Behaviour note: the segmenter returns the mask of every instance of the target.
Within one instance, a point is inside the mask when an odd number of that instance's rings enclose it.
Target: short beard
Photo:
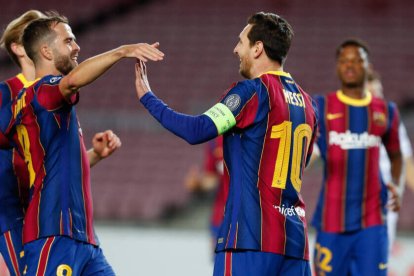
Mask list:
[[[54,62],[55,67],[58,71],[64,75],[66,75],[70,73],[76,66],[71,60],[70,57],[62,55],[57,55],[57,56]]]
[[[250,70],[251,66],[251,64],[247,62],[246,63],[242,63],[240,68],[239,72],[244,78],[249,79],[251,78]]]

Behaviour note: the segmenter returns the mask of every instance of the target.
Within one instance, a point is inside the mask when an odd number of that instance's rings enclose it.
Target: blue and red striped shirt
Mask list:
[[[379,167],[379,153],[382,142],[390,153],[398,151],[400,147],[398,134],[399,118],[397,107],[393,103],[389,103],[382,99],[373,97],[368,93],[364,99],[358,100],[348,97],[339,91],[315,98],[317,102],[319,111],[319,128],[320,132],[317,142],[324,164],[324,179],[315,214],[312,223],[318,230],[335,233],[341,233],[361,229],[372,226],[385,224],[384,217],[386,212],[387,190],[381,178]]]
[[[78,93],[69,101],[65,100],[59,89],[60,76],[46,76],[20,92],[18,98],[1,110],[0,129],[15,145],[24,157],[29,171],[30,181],[30,201],[25,218],[25,222],[23,230],[23,239],[25,243],[41,238],[49,236],[65,235],[77,240],[97,245],[98,241],[94,232],[93,223],[93,214],[90,181],[90,169],[88,157],[84,144],[81,129],[76,114],[74,105],[78,102]]]
[[[21,155],[16,150],[12,149],[8,150],[4,149],[0,151],[0,206],[0,233],[3,233],[13,228],[18,225],[22,225],[24,216],[24,208],[27,207],[28,193],[28,174],[27,167]],[[19,91],[28,83],[22,74],[20,74],[1,83],[0,84],[0,108],[10,103],[13,99],[17,97]]]
[[[298,86],[288,73],[277,71],[264,74],[258,78],[237,83],[226,93],[221,102],[231,109],[237,125],[224,134],[224,171],[226,183],[230,187],[224,220],[218,236],[216,251],[231,249],[255,250],[274,253],[309,260],[308,250],[307,225],[305,217],[305,205],[300,194],[304,167],[312,152],[313,142],[316,136],[317,118],[311,97]]]

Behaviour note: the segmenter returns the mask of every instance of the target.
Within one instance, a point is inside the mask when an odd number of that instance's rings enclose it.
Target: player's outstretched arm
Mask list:
[[[152,116],[160,122],[162,126],[191,144],[197,144],[205,142],[216,137],[231,128],[236,124],[235,118],[231,112],[226,106],[228,112],[223,112],[223,117],[219,123],[212,120],[206,113],[195,116],[179,113],[171,109],[151,92],[150,90],[145,63],[139,60],[138,61],[135,67],[136,78],[135,83],[137,96],[146,109],[150,112]],[[222,129],[220,122],[230,122],[229,124],[225,123],[226,127]]]
[[[90,58],[81,63],[59,82],[59,87],[61,92],[65,98],[69,99],[80,88],[92,82],[103,74],[116,63],[123,58],[137,58],[144,61],[152,60],[153,61],[159,61],[163,59],[164,55],[160,50],[158,50],[159,43],[150,44],[142,43],[137,43],[139,44],[124,45],[117,48]]]
[[[120,148],[122,144],[120,138],[110,130],[106,130],[105,132],[100,132],[95,134],[92,140],[92,148],[88,152],[88,156],[90,164],[91,168],[101,160],[111,155],[115,151]]]

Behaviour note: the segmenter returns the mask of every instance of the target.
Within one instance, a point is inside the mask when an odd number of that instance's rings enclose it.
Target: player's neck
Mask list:
[[[35,77],[38,78],[43,78],[44,76],[51,75],[61,75],[61,73],[55,68],[54,64],[50,63],[46,64],[42,63],[44,64],[36,64],[36,72]]]
[[[266,62],[262,63],[257,63],[256,66],[253,66],[252,71],[252,76],[255,78],[260,76],[270,71],[283,71],[283,65],[282,67],[279,63],[273,62]]]
[[[35,68],[32,62],[30,60],[30,63],[25,61],[26,60],[20,59],[22,60],[19,60],[21,67],[21,72],[27,81],[30,81],[28,82],[35,80]]]
[[[366,97],[366,90],[362,87],[357,87],[353,88],[342,86],[342,88],[341,90],[343,94],[351,98],[358,99],[362,99]]]

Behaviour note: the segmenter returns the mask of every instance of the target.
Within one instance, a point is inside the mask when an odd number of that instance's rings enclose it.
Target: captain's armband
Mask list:
[[[221,103],[218,103],[212,107],[203,114],[207,115],[210,119],[211,118],[215,125],[218,131],[219,136],[220,135],[224,133],[236,125],[236,121],[234,116],[230,110],[227,106]]]

